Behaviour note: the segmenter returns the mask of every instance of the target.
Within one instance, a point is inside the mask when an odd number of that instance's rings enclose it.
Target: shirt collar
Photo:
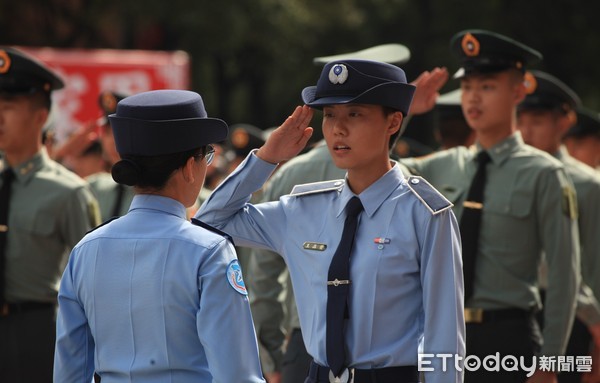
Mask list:
[[[36,153],[33,157],[17,165],[12,167],[15,175],[15,180],[25,183],[29,181],[33,176],[37,172],[51,161],[45,149],[42,149]],[[7,164],[4,160],[2,168],[6,168]]]
[[[187,220],[186,210],[182,203],[171,198],[158,195],[148,194],[139,194],[134,196],[129,211],[140,209],[146,209],[160,211]]]
[[[381,177],[361,193],[358,196],[362,203],[366,214],[370,217],[372,217],[383,203],[397,187],[401,184],[404,179],[404,176],[400,167],[394,160],[393,162],[393,167]],[[342,189],[340,197],[338,200],[339,205],[337,207],[336,216],[340,216],[344,210],[349,200],[355,195],[346,184]]]
[[[519,131],[514,133],[490,148],[486,150],[490,156],[493,163],[497,165],[501,165],[517,150],[523,147],[525,144]],[[476,154],[483,150],[484,150],[479,143],[476,143],[471,150],[474,151],[473,155],[473,160],[476,160]]]

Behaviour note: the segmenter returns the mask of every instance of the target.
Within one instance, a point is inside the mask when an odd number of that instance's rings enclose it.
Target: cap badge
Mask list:
[[[102,98],[101,100],[103,109],[108,112],[111,113],[115,111],[117,105],[117,101],[114,95],[110,92],[105,92],[102,94]]]
[[[480,44],[478,40],[470,33],[467,33],[463,38],[461,44],[463,51],[467,56],[474,57],[479,55],[480,48]]]
[[[250,138],[248,134],[244,129],[240,128],[236,129],[235,129],[231,135],[231,141],[234,147],[239,149],[243,149],[244,148],[248,145],[249,141]]]
[[[524,83],[526,91],[527,94],[531,94],[534,93],[537,87],[537,81],[535,77],[532,73],[528,71],[524,75]]]
[[[342,64],[335,64],[330,70],[329,75],[329,79],[332,84],[342,84],[347,80],[348,76],[348,71],[346,66]]]
[[[235,291],[243,295],[248,295],[248,294],[242,275],[242,271],[237,259],[233,259],[229,264],[227,268],[226,276],[229,283]]]
[[[6,51],[2,50],[0,50],[0,74],[6,73],[9,69],[11,64],[11,61],[9,56]]]

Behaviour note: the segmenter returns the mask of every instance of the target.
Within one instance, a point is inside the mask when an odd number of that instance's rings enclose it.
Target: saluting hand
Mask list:
[[[412,115],[417,115],[425,113],[433,109],[439,95],[439,91],[448,80],[449,76],[447,69],[437,67],[430,71],[424,71],[418,78],[411,82],[416,88],[409,112]]]
[[[306,145],[313,132],[313,128],[308,126],[313,116],[313,110],[309,107],[305,105],[303,106],[298,106],[282,125],[271,133],[265,144],[255,153],[259,158],[270,163],[275,164],[292,158],[298,154]]]

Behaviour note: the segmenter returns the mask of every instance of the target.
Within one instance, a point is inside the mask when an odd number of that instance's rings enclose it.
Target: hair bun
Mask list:
[[[141,179],[142,171],[139,165],[133,161],[126,159],[122,159],[113,165],[111,172],[113,178],[115,182],[126,185],[131,186],[137,185]]]

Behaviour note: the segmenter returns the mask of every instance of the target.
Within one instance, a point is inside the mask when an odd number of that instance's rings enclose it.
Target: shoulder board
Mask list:
[[[88,231],[86,234],[86,235],[96,230],[109,223],[118,218],[120,217],[118,216],[114,216],[112,217],[106,221]]]
[[[428,209],[434,215],[439,213],[452,207],[454,205],[447,199],[436,189],[423,178],[419,176],[409,176],[407,179],[407,186]]]
[[[228,240],[233,244],[235,245],[234,241],[230,235],[218,229],[199,220],[195,218],[192,218],[191,221],[192,224],[203,228],[207,230],[215,233],[220,235],[224,237]]]
[[[334,180],[317,182],[297,185],[293,188],[290,194],[291,195],[299,196],[318,193],[330,191],[336,191],[340,190],[345,183],[345,180],[341,179],[337,179],[339,180]]]

